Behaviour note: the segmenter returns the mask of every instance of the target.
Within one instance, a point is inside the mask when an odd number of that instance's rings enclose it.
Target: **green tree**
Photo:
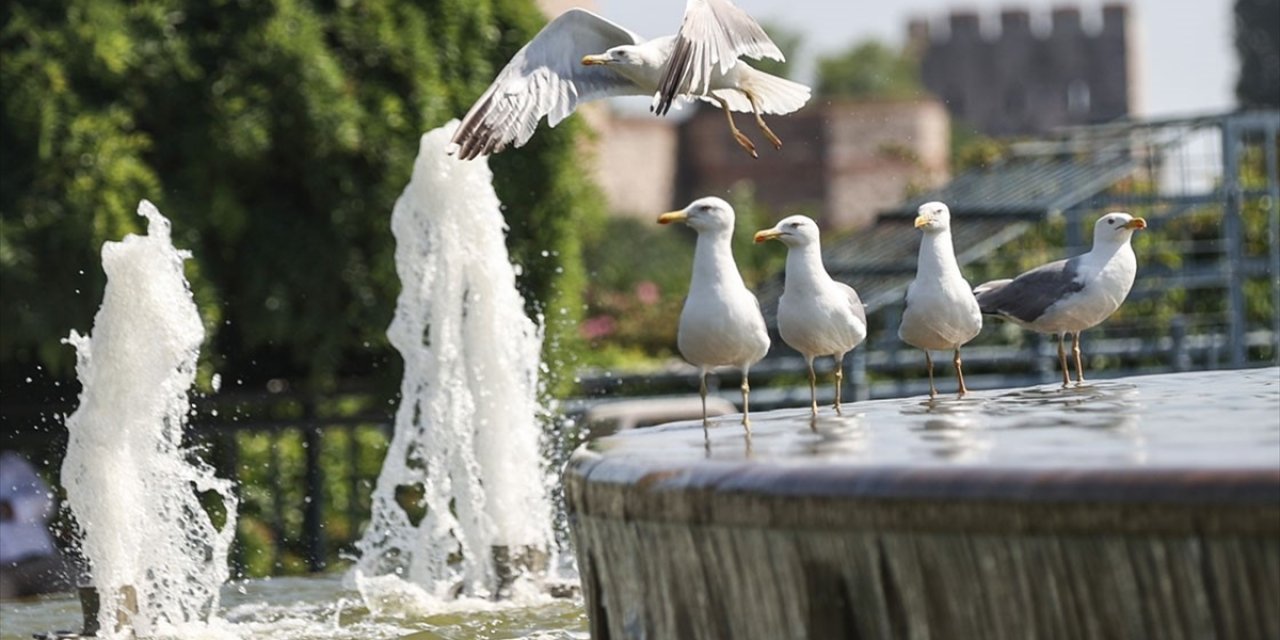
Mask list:
[[[876,40],[870,40],[854,45],[845,52],[818,59],[817,82],[817,93],[821,96],[890,99],[901,99],[921,96],[924,92],[920,78],[918,62],[911,57]]]
[[[40,365],[68,375],[73,354],[58,342],[71,328],[87,329],[101,297],[100,245],[140,228],[134,207],[148,197],[173,221],[176,245],[193,251],[188,274],[210,331],[205,356],[228,380],[286,377],[323,390],[343,377],[390,377],[385,333],[398,291],[389,221],[392,205],[409,178],[420,134],[463,114],[509,58],[546,20],[530,0],[339,1],[273,0],[242,2],[67,0],[5,4],[0,11],[0,87],[4,97],[0,181],[0,323],[0,364],[8,376]],[[570,121],[493,160],[496,187],[506,207],[512,258],[523,266],[522,287],[532,309],[548,317],[548,345],[572,350],[583,279],[577,228],[598,209],[598,199],[577,167],[578,124]]]
[[[1235,25],[1235,45],[1240,61],[1240,69],[1236,87],[1237,98],[1242,106],[1280,108],[1280,0],[1236,0],[1234,7]]]

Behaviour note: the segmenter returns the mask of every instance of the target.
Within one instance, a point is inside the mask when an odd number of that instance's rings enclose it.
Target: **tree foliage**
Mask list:
[[[822,96],[885,99],[902,99],[920,97],[924,92],[917,60],[876,40],[868,40],[854,45],[844,52],[831,56],[819,58],[818,67],[817,93]]]
[[[462,115],[510,56],[540,28],[545,19],[530,0],[336,1],[69,0],[4,4],[0,37],[0,85],[4,98],[0,182],[0,284],[6,303],[0,307],[0,359],[7,372],[42,365],[66,375],[73,356],[59,341],[71,328],[88,329],[102,292],[98,247],[142,226],[133,209],[141,198],[151,199],[173,222],[175,245],[193,251],[188,273],[211,336],[205,348],[218,370],[244,378],[289,377],[323,388],[341,377],[365,375],[387,356],[385,333],[400,285],[394,271],[390,210],[410,174],[421,133]],[[532,310],[548,312],[550,344],[571,346],[583,277],[575,228],[597,207],[589,185],[576,168],[576,124],[541,131],[528,146],[493,159],[498,192],[505,204],[512,258],[524,267],[522,285]]]

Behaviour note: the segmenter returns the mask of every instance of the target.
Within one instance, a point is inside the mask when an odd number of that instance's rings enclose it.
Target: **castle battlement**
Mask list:
[[[922,79],[927,89],[942,100],[953,117],[991,135],[1040,133],[1064,125],[1093,124],[1127,116],[1137,110],[1137,74],[1131,11],[1127,4],[1112,3],[1083,10],[1075,6],[1057,7],[1045,13],[1016,8],[986,14],[965,10],[952,11],[944,20],[913,19],[907,24],[908,49],[920,59]]]
[[[1056,39],[1106,39],[1126,36],[1130,18],[1127,4],[1113,3],[1085,10],[1074,6],[1058,7],[1042,12],[1033,12],[1027,9],[1012,8],[986,15],[970,10],[953,10],[936,29],[931,19],[915,18],[908,22],[908,37],[911,42],[944,45],[951,42],[966,44],[977,43],[995,43],[1007,39],[1017,41],[1032,38],[1045,40]]]

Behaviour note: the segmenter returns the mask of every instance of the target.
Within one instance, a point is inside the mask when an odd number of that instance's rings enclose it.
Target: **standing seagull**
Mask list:
[[[1084,382],[1079,332],[1099,324],[1117,310],[1131,289],[1136,273],[1136,258],[1130,242],[1134,231],[1147,228],[1145,219],[1121,212],[1112,212],[1095,222],[1093,246],[1089,253],[1043,265],[1014,278],[988,282],[978,286],[975,292],[983,313],[1002,317],[1028,329],[1042,333],[1058,334],[1058,355],[1063,375],[1063,387],[1068,386],[1071,380],[1063,341],[1067,333],[1073,334],[1073,346],[1078,382]]]
[[[678,332],[678,348],[685,359],[700,368],[700,393],[702,398],[704,433],[708,425],[706,410],[706,377],[709,369],[720,366],[734,366],[742,369],[743,425],[750,436],[748,375],[750,366],[764,357],[771,345],[758,300],[745,286],[732,255],[731,242],[735,215],[731,206],[721,198],[707,197],[694,201],[683,210],[661,214],[658,223],[683,222],[698,232],[690,289],[681,314]]]
[[[969,284],[962,276],[956,260],[950,227],[949,207],[940,202],[930,202],[919,207],[914,226],[924,232],[919,252],[917,275],[908,288],[898,337],[908,344],[925,351],[930,383],[930,397],[936,397],[932,360],[929,350],[954,350],[954,363],[961,397],[967,393],[962,371],[960,348],[980,333],[982,325],[982,314]]]
[[[544,115],[552,128],[571,114],[579,104],[607,97],[629,95],[654,96],[654,112],[665,115],[675,97],[699,99],[721,106],[736,142],[755,157],[755,145],[736,127],[731,112],[752,112],[764,135],[779,149],[782,143],[764,122],[762,114],[788,114],[802,107],[809,99],[810,88],[751,68],[738,57],[784,59],[782,54],[753,18],[727,0],[689,0],[679,33],[648,41],[619,25],[586,10],[570,9],[549,23],[515,55],[463,118],[448,150],[464,160],[498,152],[513,144],[520,148],[530,139]]]
[[[831,278],[822,263],[818,225],[811,219],[800,214],[784,218],[772,229],[758,231],[753,238],[757,244],[775,238],[788,247],[784,286],[778,307],[778,328],[784,342],[801,353],[808,364],[811,395],[812,415],[817,416],[816,379],[813,364],[815,357],[829,355],[835,358],[835,411],[841,414],[841,394],[844,356],[866,338],[866,316],[864,306],[854,289]]]

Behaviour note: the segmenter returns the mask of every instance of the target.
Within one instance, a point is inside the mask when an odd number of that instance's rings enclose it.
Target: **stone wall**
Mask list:
[[[922,79],[927,89],[943,100],[952,116],[990,135],[1039,134],[1064,125],[1094,124],[1129,115],[1139,110],[1136,46],[1129,7],[1123,4],[1107,4],[1089,25],[1077,7],[1053,8],[1043,29],[1038,17],[1025,10],[1006,10],[1000,13],[998,25],[983,25],[980,14],[963,10],[950,13],[945,32],[939,33],[925,20],[913,20],[908,27],[910,45],[921,58]]]
[[[680,203],[704,195],[722,195],[738,181],[750,181],[755,185],[757,198],[780,215],[801,212],[815,215],[828,228],[856,228],[871,223],[879,212],[898,203],[914,190],[939,186],[948,178],[949,118],[940,103],[932,100],[916,101],[824,101],[787,116],[769,118],[768,123],[783,141],[783,148],[775,151],[758,131],[750,116],[736,116],[740,128],[758,144],[760,159],[752,159],[734,141],[719,110],[704,107],[681,127],[681,150],[676,199]]]
[[[595,146],[596,156],[596,179],[606,196],[610,212],[616,215],[634,216],[644,218],[653,217],[676,206],[673,200],[677,146],[677,130],[671,121],[646,114],[632,116],[602,113],[605,117],[592,121],[598,135]]]
[[[846,102],[829,104],[826,108],[826,159],[825,166],[827,190],[823,217],[827,226],[838,228],[856,228],[870,224],[878,213],[899,203],[906,197],[923,190],[941,186],[949,177],[948,165],[950,124],[948,116],[941,104],[934,101],[907,102]]]

